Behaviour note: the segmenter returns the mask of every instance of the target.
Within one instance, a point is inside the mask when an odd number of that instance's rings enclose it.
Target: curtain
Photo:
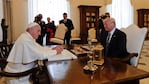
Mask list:
[[[2,0],[0,0],[0,21],[1,23],[1,19],[3,18],[3,5]],[[3,39],[3,34],[2,29],[0,24],[0,43]]]
[[[116,22],[116,27],[118,28],[122,28],[123,27],[124,28],[130,25],[131,24],[133,24],[133,8],[130,2],[130,0],[112,0],[112,4],[107,6],[107,12],[110,12],[111,16],[111,17],[115,18]]]
[[[70,14],[70,11],[69,0],[28,0],[28,9],[29,9],[28,13],[28,17],[29,23],[32,22],[33,22],[35,16],[40,13],[43,15],[43,19],[46,23],[47,21],[47,17],[48,17],[52,18],[50,19],[56,22],[54,23],[57,24],[59,23],[59,20],[63,19],[63,14],[65,11],[68,15],[69,18]]]

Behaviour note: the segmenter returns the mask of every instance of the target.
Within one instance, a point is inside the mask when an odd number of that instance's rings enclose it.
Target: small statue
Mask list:
[[[2,43],[6,43],[7,45],[7,33],[8,25],[6,25],[5,20],[6,19],[2,19],[1,21],[1,25],[3,33],[3,39]]]

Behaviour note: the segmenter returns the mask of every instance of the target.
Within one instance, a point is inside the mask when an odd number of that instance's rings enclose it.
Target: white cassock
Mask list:
[[[50,56],[52,57],[53,56],[57,54],[56,50],[53,50],[50,48],[40,46],[37,42],[36,44],[35,38],[34,40],[31,35],[27,32],[26,32],[22,34],[16,41],[8,57],[8,60],[7,58],[8,63],[5,69],[6,72],[16,73],[17,72],[22,72],[30,69],[34,67],[35,67],[35,65],[34,61],[39,60],[45,59]],[[25,76],[27,77],[16,78],[12,78],[8,77],[6,79],[7,84],[31,84],[31,82],[29,80],[29,76]]]

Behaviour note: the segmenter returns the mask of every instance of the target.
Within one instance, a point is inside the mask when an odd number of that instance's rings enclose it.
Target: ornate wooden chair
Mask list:
[[[71,40],[70,38],[71,42],[70,44],[80,44],[81,43],[81,39],[79,35],[78,33],[77,35],[77,29],[74,28],[71,32]]]
[[[91,42],[97,42],[98,40],[96,38],[96,32],[95,28],[90,28],[88,31],[88,40],[91,40]]]
[[[142,28],[140,28],[137,26],[133,24],[131,25],[126,28],[121,28],[121,31],[125,32],[127,36],[127,48],[128,52],[134,52],[138,53],[138,56],[135,56],[131,55],[134,56],[130,59],[130,63],[131,65],[136,67],[138,63],[139,58],[141,54],[142,49],[145,38],[146,37],[147,29],[146,27]]]
[[[37,76],[39,71],[41,71],[41,66],[38,66],[26,71],[17,73],[13,73],[5,72],[4,69],[7,63],[7,61],[6,60],[13,45],[14,44],[0,44],[0,70],[1,68],[0,73],[0,77],[22,77],[30,75],[30,78],[33,82],[33,84],[39,84],[39,78]],[[48,60],[43,60],[43,62],[46,61]],[[37,63],[38,63],[38,61],[34,61]]]
[[[64,40],[65,34],[67,30],[66,26],[64,24],[60,24],[60,26],[59,24],[56,30],[54,38],[51,38],[50,41],[51,43],[58,44],[64,44]]]
[[[5,69],[4,68],[7,63],[6,60],[13,45],[14,44],[10,44],[0,43],[0,65],[1,69]]]

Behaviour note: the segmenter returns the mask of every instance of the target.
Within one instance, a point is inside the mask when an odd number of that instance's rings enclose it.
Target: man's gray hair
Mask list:
[[[113,18],[107,18],[103,20],[103,22],[108,21],[110,21],[115,24],[115,19]]]
[[[111,22],[115,23],[115,19],[114,18],[110,18]]]
[[[29,24],[28,27],[29,28],[31,28],[37,25],[40,25],[37,23],[33,22]]]
[[[32,23],[28,24],[28,26],[26,30],[29,31],[27,30],[35,26],[39,25],[39,24],[35,22],[30,22]]]

